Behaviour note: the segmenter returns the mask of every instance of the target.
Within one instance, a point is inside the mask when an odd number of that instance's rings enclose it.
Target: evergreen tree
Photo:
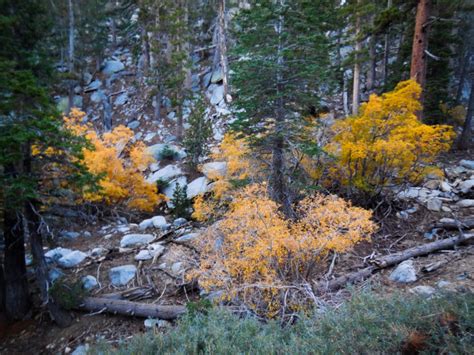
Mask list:
[[[241,111],[238,119],[234,124],[234,128],[252,137],[256,145],[271,155],[270,187],[272,198],[282,204],[283,209],[287,215],[292,215],[291,198],[288,184],[285,157],[285,149],[292,136],[292,128],[298,125],[301,114],[307,114],[311,108],[320,106],[320,96],[328,93],[332,77],[330,69],[330,42],[326,33],[333,28],[331,12],[333,1],[289,0],[253,1],[251,9],[241,11],[235,21],[236,27],[235,36],[237,42],[234,54],[240,57],[232,63],[231,68],[235,73],[231,78],[236,97],[236,105]]]

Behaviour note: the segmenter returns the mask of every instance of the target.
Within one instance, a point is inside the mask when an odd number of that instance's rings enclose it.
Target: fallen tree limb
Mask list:
[[[167,320],[173,320],[186,312],[186,306],[170,305],[159,305],[142,303],[123,300],[110,299],[106,298],[86,297],[78,307],[79,310],[93,312],[98,312],[102,311],[107,313],[124,315],[147,318],[155,318]]]
[[[463,220],[458,220],[460,221],[455,220],[447,222],[439,222],[434,224],[434,228],[440,228],[448,230],[458,230],[459,228],[464,229],[470,229],[474,228],[474,218],[470,218]]]
[[[474,233],[470,234],[465,234],[460,237],[453,237],[414,247],[398,253],[381,257],[371,261],[372,265],[365,268],[349,274],[341,276],[328,282],[322,283],[316,287],[318,291],[334,291],[345,286],[345,285],[362,281],[376,271],[391,266],[398,264],[403,261],[412,258],[428,254],[439,250],[451,248],[459,244],[459,243],[474,239]]]

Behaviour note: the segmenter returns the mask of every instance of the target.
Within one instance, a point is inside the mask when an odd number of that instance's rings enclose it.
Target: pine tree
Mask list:
[[[292,215],[291,198],[288,185],[285,158],[285,149],[291,137],[292,126],[297,125],[301,114],[308,113],[311,107],[319,107],[319,98],[323,93],[327,93],[332,77],[330,69],[329,40],[326,34],[332,27],[331,18],[331,6],[334,1],[286,0],[251,1],[252,7],[248,10],[242,10],[235,21],[235,36],[237,41],[235,54],[241,57],[232,63],[231,68],[235,73],[231,78],[236,97],[236,106],[243,110],[233,127],[256,139],[255,144],[271,155],[270,189],[272,198],[282,204],[283,209],[287,215]]]

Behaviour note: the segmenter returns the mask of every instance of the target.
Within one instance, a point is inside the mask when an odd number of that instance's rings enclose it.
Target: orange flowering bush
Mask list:
[[[369,238],[376,228],[375,224],[370,220],[371,212],[360,208],[352,207],[348,202],[334,196],[316,195],[305,199],[298,205],[299,219],[294,222],[287,221],[279,211],[279,206],[267,196],[267,186],[252,184],[239,193],[230,205],[230,209],[223,219],[209,229],[202,241],[201,267],[190,275],[199,278],[200,285],[206,290],[220,289],[225,291],[223,300],[242,302],[263,315],[273,317],[287,310],[297,311],[309,306],[312,299],[310,282],[317,276],[318,261],[330,252],[347,252],[359,241]]]
[[[331,143],[326,145],[325,150],[336,158],[329,170],[329,178],[348,188],[376,195],[384,187],[391,184],[409,181],[415,182],[423,178],[428,173],[433,172],[432,164],[440,153],[447,151],[450,147],[455,135],[451,126],[443,125],[436,125],[432,126],[424,124],[417,119],[416,112],[422,108],[419,100],[421,88],[413,79],[398,84],[394,91],[386,93],[380,96],[371,95],[369,102],[362,105],[358,116],[339,121],[334,126],[335,135]]]
[[[151,211],[164,200],[164,196],[158,194],[156,185],[147,183],[142,173],[154,159],[147,153],[145,145],[141,142],[133,142],[133,132],[125,126],[118,126],[111,131],[100,135],[95,131],[91,125],[81,123],[85,114],[77,109],[73,109],[68,117],[64,118],[65,126],[76,135],[83,136],[91,143],[94,149],[83,149],[83,156],[84,164],[90,172],[101,177],[99,183],[100,191],[84,193],[83,198],[88,201],[97,202],[105,202],[109,204],[124,204],[129,208],[144,211]]]

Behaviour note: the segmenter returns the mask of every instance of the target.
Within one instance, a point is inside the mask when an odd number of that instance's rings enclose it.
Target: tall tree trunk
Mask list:
[[[360,39],[361,29],[361,18],[359,8],[356,15],[355,32],[355,38],[356,42],[355,47],[355,61],[353,73],[353,92],[352,109],[352,113],[354,116],[358,114],[358,112],[360,101],[360,74],[361,70],[360,59],[360,53],[362,49],[362,43]],[[359,5],[361,4],[361,0],[358,0],[357,3]]]
[[[456,92],[456,104],[460,105],[462,100],[462,96],[465,84],[465,80],[468,73],[469,64],[470,60],[470,52],[471,51],[467,50],[463,57],[461,61],[461,67],[459,71],[459,81]]]
[[[30,305],[26,272],[24,238],[24,230],[21,217],[16,210],[7,205],[5,200],[4,213],[4,237],[5,241],[4,264],[3,268],[4,272],[4,284],[5,290],[4,297],[5,313],[8,319],[13,320],[19,320],[24,318],[28,315]],[[5,167],[5,174],[10,175],[16,175],[15,167],[10,165]]]
[[[143,26],[141,30],[142,36],[142,48],[144,61],[143,62],[143,74],[145,78],[149,75],[150,65],[150,44],[148,34],[146,27],[147,26]]]
[[[224,98],[227,103],[231,103],[232,99],[229,93],[229,88],[228,79],[229,75],[227,51],[227,38],[226,33],[227,29],[226,20],[226,6],[225,4],[226,0],[219,0],[219,7],[218,24],[219,34],[218,38],[220,59],[220,65],[222,73],[223,80],[224,94]]]
[[[417,8],[416,17],[415,29],[412,48],[412,52],[410,76],[413,79],[421,86],[422,92],[420,100],[423,105],[423,99],[426,82],[426,67],[427,67],[425,50],[427,50],[428,42],[428,28],[427,24],[430,16],[431,6],[431,0],[418,0],[418,4]],[[423,119],[423,108],[417,115],[419,119]]]
[[[384,54],[382,70],[383,84],[385,85],[387,84],[388,70],[388,64],[390,56],[390,26],[388,26],[386,34],[385,32],[384,45]],[[388,0],[387,3],[387,9],[391,8],[393,4],[393,0]]]
[[[294,212],[291,205],[291,199],[285,175],[284,148],[284,122],[285,116],[283,99],[280,94],[283,86],[283,79],[281,70],[284,64],[282,36],[284,28],[284,17],[280,14],[278,22],[275,26],[275,32],[278,37],[277,62],[276,82],[277,88],[277,101],[275,136],[272,141],[272,166],[270,180],[271,195],[274,200],[281,204],[283,213],[290,218],[294,218]],[[279,0],[279,6],[284,7],[284,0]]]
[[[468,107],[462,133],[458,145],[459,149],[468,149],[472,143],[472,121],[474,113],[474,77],[471,83],[471,88]]]
[[[67,111],[69,113],[71,109],[74,105],[74,88],[75,82],[72,78],[74,71],[75,34],[74,35],[75,30],[74,15],[73,0],[68,0],[68,16],[69,20],[68,39],[69,46],[68,47],[68,68],[70,77],[69,80],[68,108]]]

